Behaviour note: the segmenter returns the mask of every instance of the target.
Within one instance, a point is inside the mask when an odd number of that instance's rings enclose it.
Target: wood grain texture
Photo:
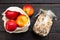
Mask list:
[[[29,17],[31,18],[31,24],[29,30],[30,31],[32,31],[32,28],[34,24],[36,19],[35,16],[38,12],[40,8],[41,9],[52,10],[57,16],[57,17],[59,20],[55,21],[54,22],[53,24],[50,32],[53,33],[60,33],[59,29],[60,30],[60,5],[60,4],[31,4],[34,8],[35,11],[33,16]],[[17,6],[22,8],[24,5],[25,4],[0,4],[0,29],[1,31],[5,31],[4,28],[2,18],[2,14],[8,7],[13,6]],[[34,20],[33,21],[33,19],[34,19]]]
[[[0,0],[0,40],[60,40],[60,0]],[[32,14],[31,18],[30,16],[31,22],[31,24],[28,31],[26,33],[12,34],[7,33],[4,28],[2,18],[2,14],[8,7],[13,6],[17,6],[22,8],[26,3],[27,5],[27,3],[31,4],[33,7],[35,11],[33,16]],[[43,37],[43,38],[39,36],[34,33],[33,32],[32,28],[34,24],[36,19],[35,15],[38,13],[39,9],[41,9],[52,10],[57,16],[58,20],[56,21],[54,21],[54,22],[50,31],[50,32],[47,37]]]
[[[49,35],[45,37],[41,37],[31,32],[22,33],[18,34],[11,34],[4,32],[0,32],[0,39],[3,40],[60,40],[60,33],[49,33]]]
[[[0,0],[0,3],[60,3],[60,0]]]

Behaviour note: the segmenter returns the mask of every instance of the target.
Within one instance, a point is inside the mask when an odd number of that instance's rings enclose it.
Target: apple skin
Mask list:
[[[14,31],[17,27],[17,25],[15,21],[13,20],[8,20],[6,23],[6,30],[10,31]]]
[[[19,15],[16,20],[16,22],[19,26],[20,28],[24,27],[27,22],[28,22],[28,18],[24,15]]]
[[[7,17],[5,18],[12,19],[16,19],[19,13],[19,12],[7,10],[5,14],[7,14],[5,16]]]
[[[32,16],[34,12],[34,11],[33,7],[29,4],[25,4],[23,7],[23,9],[27,14],[28,16]]]

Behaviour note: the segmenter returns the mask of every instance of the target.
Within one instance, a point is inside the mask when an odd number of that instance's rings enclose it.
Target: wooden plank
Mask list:
[[[31,24],[29,30],[32,31],[32,28],[34,24],[36,19],[35,16],[38,12],[40,8],[41,9],[52,10],[57,16],[57,17],[59,20],[58,21],[54,21],[54,23],[52,27],[50,32],[53,33],[60,33],[60,8],[60,4],[31,4],[33,7],[35,11],[34,15],[30,17],[31,19]],[[0,4],[0,29],[1,31],[5,31],[4,28],[2,19],[2,15],[1,14],[5,11],[3,10],[7,10],[5,9],[11,6],[17,6],[22,8],[24,5],[25,4]],[[34,19],[34,20],[33,21],[33,19]]]
[[[0,3],[60,3],[60,0],[35,0],[37,1],[33,0],[0,0]]]
[[[16,34],[11,34],[4,32],[0,32],[0,39],[3,40],[60,40],[60,33],[48,33],[50,34],[45,37],[41,37],[35,34],[32,33],[34,32],[29,32]]]
[[[49,40],[60,40],[60,33],[50,33],[49,36]]]

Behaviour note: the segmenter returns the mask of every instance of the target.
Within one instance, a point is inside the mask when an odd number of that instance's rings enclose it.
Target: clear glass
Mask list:
[[[33,30],[37,34],[41,36],[47,36],[50,30],[53,23],[53,19],[54,17],[56,18],[56,15],[51,10],[43,10],[43,9],[40,9],[39,13],[35,17],[38,16],[38,17],[34,25]],[[39,15],[39,16],[38,15]]]

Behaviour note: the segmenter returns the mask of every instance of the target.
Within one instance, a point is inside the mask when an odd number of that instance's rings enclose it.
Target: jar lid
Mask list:
[[[45,12],[43,13],[52,17],[56,17],[56,15],[50,10],[46,10],[40,9],[40,11]]]
[[[56,15],[50,10],[48,10],[46,14],[52,17],[56,17]]]

